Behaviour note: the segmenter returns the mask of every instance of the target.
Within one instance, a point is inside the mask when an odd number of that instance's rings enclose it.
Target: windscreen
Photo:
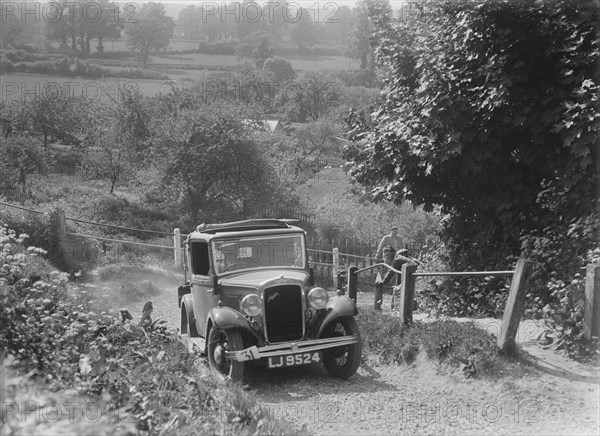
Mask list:
[[[271,235],[212,241],[213,258],[217,272],[221,273],[245,269],[255,269],[275,267],[300,268],[305,268],[305,259],[304,238],[300,235]]]

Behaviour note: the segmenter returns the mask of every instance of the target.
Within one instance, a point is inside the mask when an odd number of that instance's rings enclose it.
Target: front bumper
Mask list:
[[[225,358],[229,360],[241,361],[255,360],[268,357],[285,356],[292,354],[310,352],[322,350],[359,343],[359,337],[356,335],[349,335],[340,337],[326,338],[296,342],[290,342],[260,347],[253,346],[243,350],[229,351],[225,351]]]

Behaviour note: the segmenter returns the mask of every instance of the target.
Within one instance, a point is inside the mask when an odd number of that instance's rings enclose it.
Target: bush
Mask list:
[[[467,377],[497,377],[507,364],[498,353],[495,337],[471,323],[458,323],[454,321],[417,322],[406,328],[398,317],[371,311],[361,311],[358,321],[363,341],[363,356],[374,355],[380,363],[409,364],[413,363],[421,353],[444,368],[452,371],[458,369]]]
[[[420,208],[415,209],[408,203],[398,206],[387,203],[374,204],[362,202],[360,197],[351,195],[341,195],[329,194],[324,197],[322,201],[315,206],[315,223],[320,237],[340,239],[356,239],[362,241],[379,241],[383,235],[388,233],[392,225],[397,225],[399,229],[399,235],[407,242],[413,243],[416,247],[425,245],[435,234],[440,217],[432,213],[426,213]]]
[[[481,277],[418,278],[415,299],[420,311],[437,316],[483,317],[487,316],[496,317],[503,315],[510,286],[511,276],[488,276]],[[418,269],[422,272],[449,271],[451,254],[444,244],[438,241],[434,244],[430,244],[420,259],[424,263]],[[498,262],[504,262],[501,269],[509,270],[514,268],[514,262],[502,257]]]
[[[567,282],[552,277],[548,283],[548,288],[550,292],[550,302],[542,309],[545,323],[557,338],[556,348],[564,348],[570,357],[580,360],[593,360],[597,366],[600,362],[600,344],[597,336],[590,341],[586,340],[584,333],[585,291],[585,278],[577,272],[571,281]]]
[[[123,198],[113,195],[107,195],[97,198],[92,204],[92,212],[94,219],[109,222],[112,224],[135,229],[143,229],[157,231],[172,232],[170,227],[173,217],[167,214],[166,210],[162,210],[157,206],[148,206],[144,204],[130,202]],[[145,232],[128,232],[143,240],[148,240],[158,236]],[[105,227],[104,232],[110,235],[115,235],[123,230],[107,228]]]
[[[280,57],[275,56],[269,58],[265,61],[263,66],[263,70],[267,71],[273,74],[275,78],[278,82],[286,82],[294,80],[297,75],[294,71],[289,61]]]
[[[415,299],[420,311],[437,316],[478,317],[498,317],[503,314],[510,287],[510,283],[503,277],[495,277],[489,276],[484,278],[478,277],[467,277],[459,279],[435,280],[430,281],[425,287],[418,292]]]
[[[42,248],[47,254],[47,258],[55,267],[65,271],[72,271],[77,268],[74,260],[61,251],[59,236],[56,230],[58,225],[58,213],[56,209],[42,215],[25,212],[17,212],[13,209],[4,208],[0,214],[0,225],[13,229],[18,234],[24,234],[28,235],[27,241],[30,245]]]

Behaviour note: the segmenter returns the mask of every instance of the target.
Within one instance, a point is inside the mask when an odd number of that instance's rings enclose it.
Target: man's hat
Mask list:
[[[394,226],[390,228],[392,229],[390,230],[398,230],[398,226]]]
[[[402,254],[408,254],[408,249],[404,248],[397,251],[399,252],[397,253]]]

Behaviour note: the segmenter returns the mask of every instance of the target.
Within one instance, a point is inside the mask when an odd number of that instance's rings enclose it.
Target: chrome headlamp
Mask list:
[[[247,316],[254,317],[260,315],[262,312],[262,301],[258,295],[254,294],[249,294],[242,299],[241,304],[241,309]]]
[[[329,299],[328,294],[326,290],[320,287],[315,287],[309,291],[308,296],[308,300],[311,307],[315,309],[324,309]]]

